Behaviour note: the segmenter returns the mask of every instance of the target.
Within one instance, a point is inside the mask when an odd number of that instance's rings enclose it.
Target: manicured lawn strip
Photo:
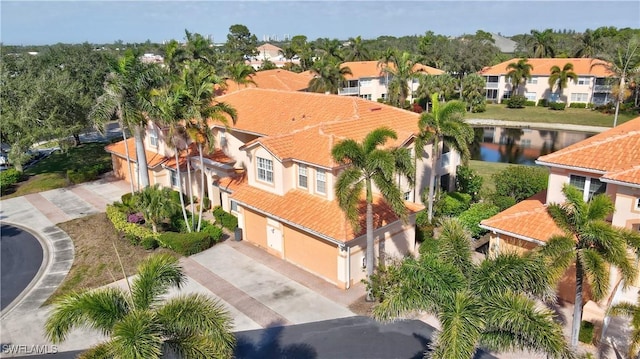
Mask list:
[[[514,164],[481,161],[479,160],[469,160],[469,167],[477,172],[481,176],[483,177],[483,192],[492,192],[495,190],[495,186],[494,182],[492,178],[492,174],[496,173],[501,171],[507,167]]]
[[[545,123],[556,123],[582,125],[612,127],[614,116],[587,109],[568,108],[563,111],[554,111],[544,107],[527,107],[519,109],[509,109],[503,104],[487,104],[487,112],[479,113],[467,113],[466,118],[471,119],[491,119],[507,121]],[[638,114],[630,113],[620,113],[618,119],[618,125],[639,116]]]

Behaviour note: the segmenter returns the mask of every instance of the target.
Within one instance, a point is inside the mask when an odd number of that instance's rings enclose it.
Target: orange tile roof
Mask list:
[[[561,68],[567,63],[572,63],[574,67],[574,72],[581,76],[589,75],[599,77],[603,77],[614,76],[611,72],[606,70],[605,66],[591,66],[594,64],[602,64],[607,62],[598,59],[584,58],[529,58],[528,63],[532,66],[531,75],[536,76],[549,76],[553,66],[557,66]],[[485,75],[506,75],[509,71],[507,68],[508,64],[517,62],[521,58],[514,58],[490,67],[482,69],[478,74]]]
[[[341,67],[349,67],[352,73],[351,75],[345,75],[346,80],[373,77],[381,77],[385,74],[382,69],[384,67],[377,61],[357,61],[355,62],[345,62],[341,64]],[[420,64],[415,64],[412,71],[425,73],[431,75],[439,75],[444,73],[444,71],[428,66]],[[388,65],[394,68],[393,63]]]
[[[226,89],[218,91],[217,95],[219,96],[237,91],[246,88],[257,88],[292,91],[303,91],[307,89],[309,82],[314,76],[309,73],[297,73],[282,69],[271,69],[273,70],[258,71],[251,76],[251,78],[255,83],[239,84],[231,80],[226,80]]]
[[[292,190],[281,196],[252,187],[247,184],[241,184],[231,196],[232,199],[252,209],[266,213],[294,224],[317,235],[328,237],[341,242],[347,242],[365,233],[364,215],[365,211],[365,201],[361,202],[361,231],[355,234],[352,227],[346,219],[344,212],[339,208],[337,201],[330,201],[300,190]],[[374,220],[374,228],[378,228],[399,220],[393,212],[380,198],[376,197],[373,204]],[[405,202],[409,211],[413,214],[424,207],[413,203]]]
[[[258,46],[257,49],[259,52],[268,51],[275,52],[283,50],[281,48],[276,46],[269,43],[265,43],[265,44]]]
[[[640,185],[640,164],[630,169],[613,173],[609,173],[605,174],[602,178],[619,182],[623,182],[636,185]]]
[[[604,177],[632,183],[640,184],[640,179],[634,169],[640,165],[640,116],[625,123],[550,154],[538,158],[538,163],[548,166],[566,166],[575,167],[589,171],[604,172]]]
[[[246,172],[241,169],[236,169],[236,173],[232,176],[222,178],[217,181],[217,186],[222,190],[232,193],[242,186],[242,184],[246,183],[247,179]]]
[[[125,158],[127,157],[127,151],[125,151],[125,145],[124,140],[114,143],[105,146],[105,150],[110,153],[114,154],[120,157]],[[148,151],[145,150],[148,168],[152,168],[161,164],[166,161],[166,157],[154,152]],[[131,161],[137,161],[135,142],[135,138],[128,138],[127,141],[128,152],[128,156]]]
[[[503,211],[488,219],[481,221],[481,224],[499,232],[507,232],[504,234],[515,234],[526,238],[530,238],[542,242],[546,242],[552,235],[564,235],[563,229],[559,228],[547,212],[545,204],[547,193],[543,191]]]

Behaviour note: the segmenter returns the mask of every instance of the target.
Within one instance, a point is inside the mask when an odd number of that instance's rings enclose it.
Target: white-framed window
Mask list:
[[[410,199],[411,192],[409,190],[408,192],[404,192],[403,197],[403,198],[405,201],[409,201]]]
[[[323,194],[326,194],[326,172],[323,170],[316,170],[316,192]]]
[[[584,103],[588,102],[588,93],[572,93],[571,96],[571,102],[584,102]]]
[[[149,133],[149,137],[150,145],[156,147],[158,146],[158,134],[156,129],[154,128],[152,128]]]
[[[512,91],[510,90],[505,90],[503,94],[503,99],[510,99],[511,97]]]
[[[496,100],[498,97],[498,90],[496,89],[486,89],[486,98],[492,100]]]
[[[525,95],[526,99],[530,101],[536,101],[536,92],[526,92]]]
[[[590,83],[590,78],[586,77],[578,77],[577,85],[589,85]]]
[[[372,95],[370,94],[361,94],[360,97],[361,98],[368,100],[371,100],[372,99]]]
[[[171,186],[173,187],[177,187],[179,186],[178,181],[178,174],[176,170],[171,169],[170,172],[170,178]]]
[[[257,157],[257,164],[258,180],[270,183],[273,183],[273,164],[272,160],[267,159],[259,157]]]
[[[527,84],[537,84],[538,82],[538,78],[536,77],[532,77],[527,79]]]
[[[298,186],[302,188],[308,188],[308,176],[307,167],[308,166],[299,164],[298,167]]]
[[[230,211],[233,212],[238,212],[238,205],[236,201],[231,200],[230,203]]]
[[[594,196],[606,192],[606,183],[599,180],[600,179],[588,177],[576,175],[570,175],[569,184],[579,189],[583,192],[583,199],[588,202]]]
[[[360,86],[370,86],[372,84],[372,80],[370,79],[360,79]]]
[[[499,76],[487,76],[487,78],[486,82],[491,83],[498,83],[499,81]]]

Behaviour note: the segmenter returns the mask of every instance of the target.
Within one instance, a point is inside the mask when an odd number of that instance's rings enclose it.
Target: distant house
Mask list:
[[[290,91],[306,91],[313,76],[310,72],[297,73],[282,69],[273,69],[271,70],[258,71],[249,77],[252,81],[245,84],[239,84],[231,80],[226,80],[226,88],[218,91],[217,96],[223,95],[246,88],[255,88],[279,90]]]
[[[495,46],[499,48],[501,52],[507,54],[511,54],[515,53],[518,43],[514,41],[499,34],[491,33],[491,35],[494,41]]]
[[[290,60],[285,58],[282,53],[282,49],[274,45],[266,43],[257,47],[258,53],[256,56],[248,60],[248,64],[257,70],[262,66],[264,61],[268,60],[275,64],[275,66],[279,68],[284,67],[288,63],[299,64],[299,59],[295,58]]]
[[[388,93],[388,82],[392,75],[386,73],[383,69],[383,65],[376,61],[357,61],[353,62],[344,62],[340,67],[347,67],[351,70],[352,74],[344,75],[347,81],[346,86],[340,89],[338,94],[344,96],[357,96],[368,100],[387,99]],[[439,75],[444,73],[444,71],[428,66],[420,64],[415,64],[413,71],[428,75]],[[419,83],[417,78],[408,83],[410,90],[410,95],[408,100],[412,100],[411,94],[417,90]]]
[[[478,73],[486,78],[485,92],[487,100],[499,103],[509,98],[518,91],[529,100],[537,102],[542,99],[571,103],[592,103],[596,105],[605,104],[613,100],[610,78],[614,75],[603,66],[593,64],[606,63],[599,59],[581,58],[531,58],[526,61],[532,66],[531,77],[524,86],[513,86],[507,76],[509,70],[507,66],[520,60],[518,57],[484,69]],[[568,62],[574,65],[574,71],[578,76],[577,84],[570,80],[563,92],[561,99],[554,88],[552,92],[548,83],[552,67],[557,66],[562,69]]]
[[[363,226],[356,232],[338,205],[334,189],[337,179],[345,167],[331,159],[331,148],[344,138],[360,141],[371,131],[382,126],[393,128],[399,137],[384,144],[387,148],[404,147],[419,155],[431,153],[431,144],[414,151],[419,114],[355,97],[255,88],[245,88],[215,98],[237,110],[237,122],[229,128],[211,122],[217,149],[205,156],[204,168],[200,168],[197,149],[193,146],[180,150],[178,163],[174,158],[174,150],[166,144],[167,130],[151,122],[148,127],[145,140],[151,183],[176,189],[179,167],[184,191],[190,188],[195,195],[200,193],[200,173],[205,175],[205,194],[212,202],[237,216],[243,239],[278,257],[300,266],[341,288],[348,288],[365,277],[366,238]],[[456,168],[460,161],[458,154],[445,149],[441,160],[433,169],[428,158],[416,161],[416,186],[412,187],[402,179],[398,179],[408,213],[408,222],[403,222],[382,202],[379,194],[375,194],[374,213],[375,256],[403,256],[415,252],[415,213],[425,207],[421,204],[420,193],[428,184],[431,171],[435,171],[438,184],[449,189],[453,186]],[[128,178],[128,166],[136,173],[135,161],[127,161],[124,142],[106,146],[112,157],[114,172],[119,177],[136,182],[137,178]],[[135,160],[134,142],[130,139],[129,156]],[[361,202],[361,220],[364,220],[364,202]],[[189,168],[192,176],[186,175]]]
[[[615,203],[615,211],[609,220],[613,226],[640,231],[640,116],[614,128],[588,138],[558,151],[539,157],[536,163],[545,166],[549,169],[548,189],[529,198],[482,222],[481,227],[490,230],[489,253],[508,251],[524,252],[545,244],[551,236],[564,233],[556,224],[546,210],[547,205],[551,203],[563,203],[565,199],[562,190],[563,184],[570,184],[580,189],[586,201],[598,193],[606,193]],[[559,288],[560,297],[572,303],[575,295],[575,282],[568,279]],[[620,276],[614,273],[611,279],[613,288],[618,284]],[[575,278],[575,269],[567,278]]]

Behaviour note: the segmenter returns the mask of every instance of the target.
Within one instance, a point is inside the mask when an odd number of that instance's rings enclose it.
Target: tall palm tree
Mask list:
[[[88,327],[96,330],[107,336],[108,340],[93,347],[83,353],[83,357],[159,358],[166,354],[176,354],[182,357],[198,358],[231,357],[236,342],[232,331],[232,318],[220,303],[209,297],[199,294],[183,295],[162,301],[169,289],[182,286],[186,280],[177,259],[167,254],[159,254],[147,258],[139,265],[137,275],[129,287],[129,292],[113,287],[67,294],[54,303],[52,312],[45,323],[45,334],[54,343],[62,343],[73,328]]]
[[[391,66],[384,67],[383,71],[391,76],[391,79],[387,82],[388,90],[388,96],[390,104],[400,108],[406,108],[406,101],[409,97],[411,95],[409,86],[409,82],[416,78],[418,74],[414,70],[415,62],[412,55],[408,52],[404,52],[399,56],[394,56],[392,59]]]
[[[605,67],[608,71],[612,72],[619,81],[619,90],[616,99],[614,121],[613,126],[616,126],[619,113],[620,103],[624,102],[624,97],[626,82],[628,78],[632,78],[640,73],[640,39],[634,36],[627,44],[626,49],[618,45],[615,56],[605,55],[598,55],[597,58],[607,62],[592,62],[591,68],[598,66]]]
[[[374,318],[383,321],[388,321],[416,311],[426,312],[435,315],[442,326],[430,348],[429,357],[435,359],[449,358],[453,359],[472,358],[479,346],[495,351],[527,350],[545,354],[550,358],[570,358],[574,356],[564,338],[561,326],[555,322],[553,311],[539,306],[534,298],[553,300],[554,292],[544,261],[539,256],[531,255],[520,256],[514,253],[502,253],[476,264],[472,257],[473,251],[469,234],[456,218],[446,218],[442,220],[438,237],[423,244],[419,258],[409,258],[396,265],[385,268],[386,277],[382,276],[376,284],[381,301],[373,310]]]
[[[435,191],[435,182],[438,163],[441,153],[440,151],[441,143],[458,152],[465,163],[470,157],[469,145],[473,142],[474,136],[473,129],[464,120],[464,116],[466,112],[466,108],[464,103],[460,101],[451,101],[441,105],[438,99],[439,94],[433,94],[431,98],[432,110],[430,113],[425,112],[421,116],[418,124],[420,132],[415,144],[416,148],[416,154],[421,153],[421,151],[428,142],[432,142],[431,165],[429,185],[428,208],[428,219],[431,224],[433,217],[433,203]]]
[[[385,86],[389,87],[388,86],[389,80],[389,72],[384,70],[389,66],[389,64],[394,62],[397,57],[397,50],[392,48],[386,48],[381,54],[377,64],[377,66],[385,75]]]
[[[551,92],[557,86],[558,95],[562,97],[563,89],[567,87],[569,79],[570,80],[577,84],[578,79],[578,75],[573,71],[574,67],[572,63],[567,63],[561,68],[555,65],[551,67],[549,80],[548,81]]]
[[[229,65],[226,69],[226,74],[225,79],[229,79],[235,82],[237,86],[237,90],[239,90],[241,84],[246,86],[248,83],[256,84],[252,77],[255,72],[252,66],[248,65],[244,63],[237,63]]]
[[[552,29],[547,29],[543,31],[531,30],[532,41],[533,43],[533,58],[539,58],[549,57],[551,58],[555,57],[555,40],[554,35]]]
[[[549,267],[554,268],[560,274],[575,262],[576,278],[575,306],[571,336],[571,345],[575,348],[577,344],[582,316],[583,302],[583,290],[588,289],[583,286],[585,280],[589,283],[590,295],[595,301],[602,300],[609,290],[609,277],[610,266],[616,266],[626,284],[632,283],[638,273],[628,249],[633,249],[637,254],[640,249],[640,235],[627,230],[614,227],[605,220],[613,213],[615,207],[610,198],[604,193],[593,196],[588,202],[583,199],[583,191],[566,183],[562,190],[566,198],[566,202],[562,204],[554,203],[548,205],[547,210],[557,225],[565,231],[565,235],[552,237],[540,250],[542,254],[549,258]]]
[[[331,59],[337,62],[344,62],[344,56],[341,49],[342,45],[340,41],[336,39],[323,38],[316,41],[317,45],[317,50],[321,53],[321,57],[327,59]]]
[[[184,74],[183,87],[183,99],[181,112],[186,122],[186,130],[192,142],[196,143],[198,147],[200,171],[200,198],[202,201],[205,195],[204,155],[205,147],[207,152],[213,151],[215,142],[213,134],[209,126],[209,121],[211,120],[219,122],[226,126],[229,126],[227,115],[235,125],[237,117],[235,109],[223,102],[218,102],[213,100],[215,93],[215,85],[221,82],[221,79],[211,72],[209,68],[198,66],[193,62]],[[196,231],[200,231],[202,218],[203,207],[201,204],[197,227]]]
[[[93,107],[90,115],[95,123],[107,123],[115,114],[120,120],[124,138],[126,136],[124,131],[130,131],[134,133],[139,181],[139,186],[144,188],[150,185],[149,176],[143,139],[147,121],[147,114],[151,109],[151,94],[153,89],[160,84],[157,69],[151,65],[143,64],[138,57],[132,51],[128,51],[116,61],[111,63],[111,70],[105,82],[105,91]]]
[[[340,62],[337,61],[330,58],[322,58],[315,62],[310,70],[314,74],[314,78],[310,80],[308,91],[313,92],[337,94],[346,82],[345,75],[352,74],[350,68],[346,66],[341,66]]]
[[[332,156],[334,160],[347,166],[337,179],[335,190],[339,205],[343,210],[351,223],[356,234],[360,230],[358,205],[364,189],[366,201],[366,266],[368,279],[373,275],[375,263],[373,229],[373,183],[377,187],[384,199],[401,219],[406,218],[406,209],[401,191],[396,185],[395,174],[405,177],[409,183],[413,186],[415,170],[408,149],[404,148],[385,149],[381,147],[390,139],[397,139],[396,131],[383,127],[374,130],[368,134],[361,143],[348,139],[338,143],[332,149]],[[372,302],[373,298],[371,291],[367,292],[367,300]]]
[[[370,59],[369,49],[365,46],[360,35],[355,38],[349,38],[349,45],[347,45],[346,52],[345,61],[366,61]]]
[[[531,78],[531,72],[533,69],[533,65],[529,64],[527,58],[521,58],[517,62],[513,62],[507,65],[507,69],[508,70],[506,77],[510,79],[512,85],[512,89],[517,89],[521,87],[527,80]],[[516,93],[518,91],[512,91]]]
[[[578,47],[574,53],[574,57],[581,58],[591,58],[599,54],[602,47],[602,43],[599,34],[587,28],[579,37],[579,42]]]
[[[635,358],[637,359],[640,351],[640,295],[636,304],[625,302],[619,303],[613,306],[609,309],[608,314],[614,316],[622,316],[631,318],[631,325],[633,328],[630,334],[630,345],[628,351],[628,356],[630,359]]]

